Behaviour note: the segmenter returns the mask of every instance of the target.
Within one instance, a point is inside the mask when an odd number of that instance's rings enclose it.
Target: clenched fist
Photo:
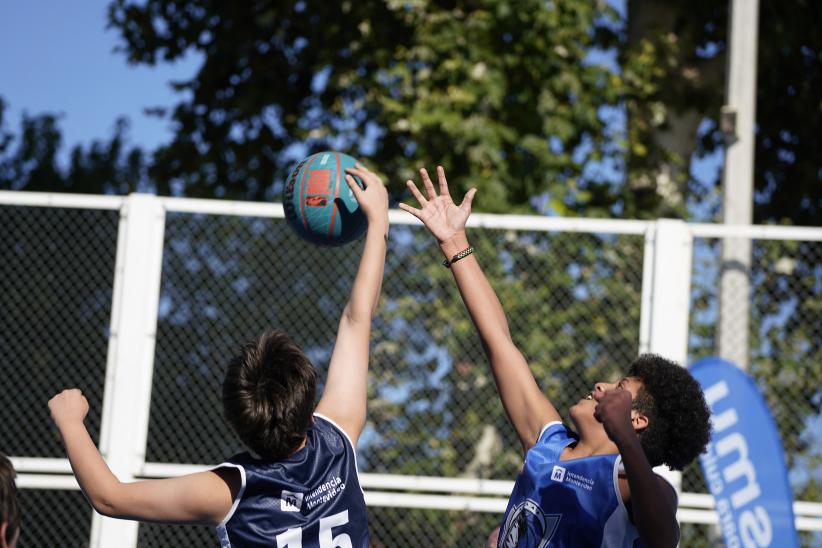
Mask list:
[[[51,416],[56,425],[60,428],[64,425],[76,422],[82,423],[87,415],[89,408],[88,402],[80,389],[67,389],[54,396],[48,403]]]
[[[593,396],[597,403],[594,413],[595,418],[602,423],[610,439],[618,444],[627,439],[626,436],[635,435],[632,423],[632,394],[627,390],[614,389],[605,391],[594,391]]]

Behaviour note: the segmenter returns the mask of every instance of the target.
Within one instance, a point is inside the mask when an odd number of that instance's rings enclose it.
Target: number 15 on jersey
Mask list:
[[[348,534],[342,532],[334,537],[332,528],[342,526],[348,523],[349,519],[347,509],[345,511],[326,517],[320,519],[319,526],[319,544],[320,548],[353,548],[351,540]],[[302,548],[302,528],[292,528],[276,536],[277,548]]]

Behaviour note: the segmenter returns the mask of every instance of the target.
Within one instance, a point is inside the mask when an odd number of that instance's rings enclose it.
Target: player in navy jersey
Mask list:
[[[599,383],[569,411],[575,432],[562,424],[559,413],[540,390],[525,359],[514,344],[502,306],[481,269],[464,230],[476,189],[470,189],[459,207],[451,200],[443,167],[438,167],[439,194],[425,169],[420,171],[426,195],[410,180],[408,186],[420,205],[419,209],[403,204],[399,206],[421,220],[439,243],[466,306],[482,340],[504,408],[522,444],[526,459],[514,487],[501,527],[489,539],[489,545],[504,548],[589,547],[676,547],[679,538],[676,491],[651,468],[663,464],[680,470],[702,453],[710,435],[709,413],[698,382],[683,368],[661,357],[647,354],[637,358],[617,384]]]
[[[369,541],[364,497],[357,476],[355,447],[366,419],[366,388],[371,320],[378,303],[384,267],[388,227],[388,195],[380,178],[359,164],[345,177],[368,221],[364,250],[347,305],[342,313],[322,398],[314,410],[316,373],[310,361],[286,334],[272,331],[245,345],[241,354],[230,362],[223,385],[223,409],[227,420],[250,451],[233,457],[213,470],[173,478],[121,484],[106,465],[83,424],[89,405],[78,389],[65,390],[50,400],[49,409],[62,437],[78,483],[95,510],[107,516],[152,522],[214,525],[222,546],[296,548],[367,548]],[[366,188],[360,190],[351,174],[359,176]]]
[[[10,460],[2,453],[0,453],[0,548],[15,548],[20,535],[20,509],[18,499],[18,494],[15,482],[16,473]]]

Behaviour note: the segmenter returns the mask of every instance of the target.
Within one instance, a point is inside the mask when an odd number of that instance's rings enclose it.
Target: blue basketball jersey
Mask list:
[[[216,530],[222,547],[256,547],[301,548],[344,546],[355,548],[368,548],[369,540],[364,495],[359,483],[354,447],[345,432],[328,418],[315,413],[314,423],[308,431],[306,445],[296,453],[283,460],[274,462],[259,460],[244,452],[217,467],[237,467],[242,477],[242,486],[229,513]]]
[[[536,444],[527,452],[523,468],[516,482],[506,510],[498,541],[498,548],[526,548],[606,547],[635,548],[640,546],[638,533],[632,524],[618,489],[619,455],[600,455],[561,461],[560,456],[565,448],[576,440],[561,422],[553,422],[544,427]]]

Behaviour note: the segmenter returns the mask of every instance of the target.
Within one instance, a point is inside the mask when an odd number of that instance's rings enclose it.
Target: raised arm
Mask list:
[[[471,254],[453,263],[450,267],[466,307],[478,331],[492,370],[504,408],[518,435],[525,451],[534,444],[542,427],[549,422],[560,420],[560,416],[539,388],[527,363],[511,338],[507,320],[499,299],[481,269],[476,254]],[[412,181],[408,181],[408,186],[420,205],[420,210],[401,203],[400,208],[419,218],[437,240],[446,259],[451,260],[454,256],[470,247],[465,230],[465,224],[471,212],[471,205],[476,189],[469,190],[460,206],[455,205],[450,196],[443,167],[437,167],[439,195],[425,169],[420,170],[427,197],[423,195]]]
[[[388,228],[388,194],[379,176],[358,164],[357,168],[347,169],[346,181],[367,218],[368,226],[364,248],[349,300],[344,309],[340,319],[335,345],[330,362],[328,375],[323,394],[316,411],[334,420],[349,436],[355,445],[364,426],[366,417],[366,391],[371,323],[379,300],[385,260]],[[364,191],[357,185],[351,174],[358,176],[364,183]]]
[[[48,402],[51,415],[61,434],[69,460],[77,480],[85,496],[96,511],[110,517],[153,522],[216,525],[226,516],[241,485],[241,479],[237,471],[229,469],[202,472],[176,478],[125,483],[119,481],[111,471],[94,444],[85,427],[84,420],[88,410],[87,400],[77,388],[62,391]]]
[[[632,424],[632,395],[626,390],[615,389],[602,392],[594,391],[593,396],[597,402],[595,416],[603,425],[610,439],[616,444],[621,456],[627,478],[629,491],[627,498],[631,511],[633,522],[639,532],[642,545],[653,548],[674,548],[679,540],[679,528],[676,516],[677,508],[677,498],[673,487],[660,477],[654,473]]]

